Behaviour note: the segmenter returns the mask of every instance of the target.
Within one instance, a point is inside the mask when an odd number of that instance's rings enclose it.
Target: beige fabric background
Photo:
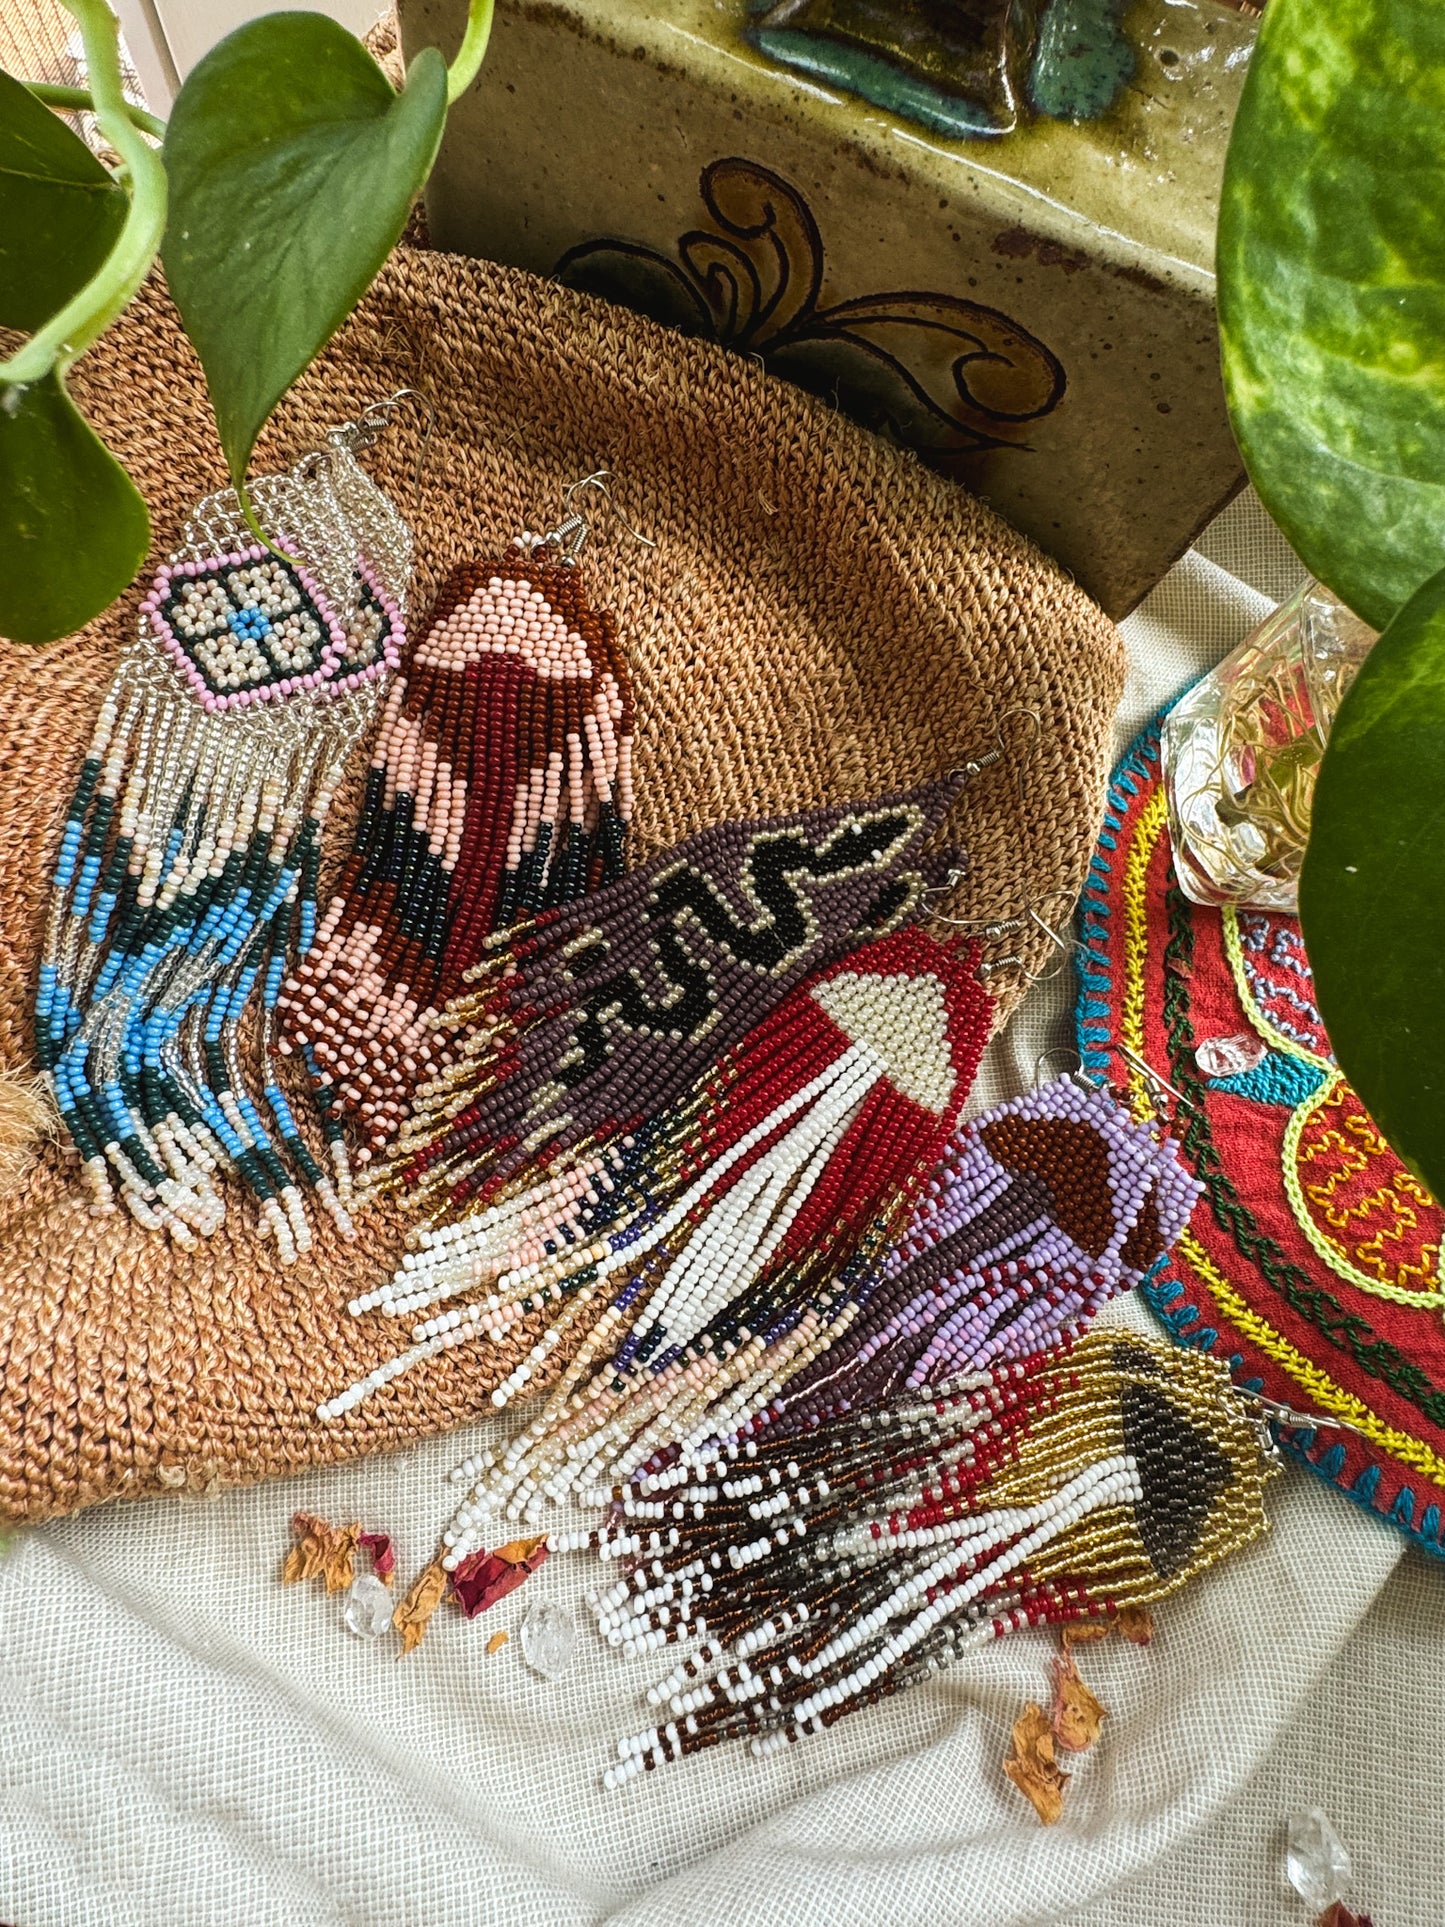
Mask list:
[[[442,1613],[423,1649],[405,1663],[341,1630],[338,1601],[275,1584],[291,1511],[301,1505],[392,1531],[409,1578],[450,1507],[441,1475],[471,1444],[466,1432],[393,1457],[215,1497],[116,1505],[26,1532],[0,1566],[0,1919],[19,1927],[473,1927],[483,1923],[679,1927],[1305,1927],[1309,1914],[1283,1883],[1282,1820],[1294,1807],[1323,1803],[1357,1858],[1355,1897],[1381,1927],[1436,1927],[1445,1913],[1445,1843],[1439,1787],[1445,1573],[1303,1473],[1281,1475],[1268,1539],[1164,1609],[1150,1650],[1111,1645],[1090,1653],[1086,1673],[1112,1714],[1053,1831],[1042,1830],[997,1770],[1019,1704],[1043,1691],[1048,1641],[1017,1635],[931,1689],[858,1717],[761,1765],[720,1749],[604,1797],[597,1776],[659,1667],[621,1662],[583,1634],[572,1674],[548,1685],[525,1671],[514,1643],[489,1659],[481,1629]],[[1230,510],[1125,627],[1132,663],[1119,737],[1232,644],[1294,580],[1293,563],[1249,500]],[[1019,1088],[1060,1028],[1064,986],[1041,987],[988,1057],[980,1103]],[[575,1603],[591,1576],[583,1561],[556,1559],[489,1622],[513,1629],[538,1591]]]

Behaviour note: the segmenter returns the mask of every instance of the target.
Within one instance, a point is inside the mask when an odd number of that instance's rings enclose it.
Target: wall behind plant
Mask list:
[[[210,48],[237,27],[275,8],[282,0],[113,0],[128,46],[140,72],[151,107],[163,116],[168,110],[178,84]],[[284,0],[293,9],[325,13],[361,37],[385,8],[385,0]],[[23,8],[28,0],[8,0]]]

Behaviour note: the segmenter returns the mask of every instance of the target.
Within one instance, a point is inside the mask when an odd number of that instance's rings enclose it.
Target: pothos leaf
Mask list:
[[[1227,156],[1218,233],[1218,297],[1225,383],[1233,426],[1258,494],[1310,569],[1378,630],[1445,558],[1445,8],[1437,0],[1269,0],[1241,100]]]
[[[254,20],[222,40],[189,74],[168,121],[164,152],[170,183],[170,216],[162,257],[170,288],[204,368],[232,478],[241,483],[256,438],[275,405],[364,294],[400,234],[411,204],[430,171],[445,120],[446,64],[434,48],[417,54],[400,95],[355,38],[322,14],[281,13]]]
[[[89,281],[108,255],[125,220],[127,195],[81,139],[18,81],[0,71],[0,326],[29,332],[39,327]]]
[[[0,635],[25,643],[46,643],[68,635],[102,612],[129,585],[145,556],[150,537],[146,505],[130,479],[76,409],[57,373],[30,384],[0,386]]]
[[[1374,644],[1336,716],[1314,791],[1310,836],[1298,891],[1301,922],[1322,1016],[1340,1066],[1390,1143],[1438,1198],[1445,1199],[1445,820],[1445,576],[1443,569],[1418,590]]]

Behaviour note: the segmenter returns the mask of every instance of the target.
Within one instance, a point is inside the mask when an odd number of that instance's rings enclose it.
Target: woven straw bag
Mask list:
[[[589,595],[617,612],[638,695],[638,859],[714,821],[866,796],[931,776],[992,744],[1005,711],[1024,705],[1040,724],[1009,727],[1013,754],[970,786],[951,823],[973,865],[953,909],[996,916],[1081,882],[1102,800],[1110,719],[1122,685],[1122,648],[1108,621],[1055,567],[972,498],[748,361],[517,272],[437,253],[399,249],[351,322],[285,403],[258,451],[253,473],[284,467],[333,425],[404,384],[425,390],[437,412],[418,477],[419,429],[396,427],[364,460],[413,525],[417,555],[410,607],[420,620],[444,571],[556,513],[564,483],[605,466],[615,477],[586,565]],[[344,1309],[396,1259],[404,1225],[390,1206],[367,1211],[354,1246],[320,1226],[312,1254],[283,1269],[234,1193],[224,1227],[193,1256],[144,1231],[126,1215],[90,1216],[68,1151],[52,1141],[0,1207],[0,1517],[33,1521],[119,1495],[257,1479],[416,1440],[474,1416],[529,1339],[444,1353],[335,1425],[317,1423],[316,1404],[387,1356],[394,1335]],[[149,573],[85,633],[41,651],[0,643],[0,1068],[31,1072],[30,1006],[59,824],[117,647],[131,630]],[[153,283],[75,374],[80,403],[137,479],[153,512],[157,556],[173,545],[188,507],[226,481],[200,371],[161,286]]]

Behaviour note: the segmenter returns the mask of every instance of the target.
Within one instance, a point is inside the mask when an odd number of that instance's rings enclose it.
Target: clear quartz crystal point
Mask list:
[[[1251,1034],[1239,1033],[1200,1040],[1194,1051],[1196,1063],[1207,1077],[1237,1076],[1255,1070],[1266,1056],[1268,1048],[1263,1039]]]
[[[353,1635],[363,1638],[378,1638],[391,1626],[395,1602],[391,1592],[378,1577],[370,1573],[358,1575],[347,1594],[344,1610],[344,1623]]]
[[[1176,704],[1165,719],[1160,746],[1175,866],[1183,892],[1195,903],[1295,911],[1297,882],[1307,836],[1315,778],[1333,716],[1377,635],[1326,589],[1311,579]]]
[[[1290,1816],[1287,1822],[1287,1872],[1291,1883],[1302,1899],[1314,1910],[1321,1911],[1346,1896],[1352,1875],[1351,1857],[1320,1808],[1312,1808]]]
[[[533,1671],[548,1679],[557,1678],[569,1668],[577,1638],[575,1623],[566,1609],[552,1602],[539,1600],[532,1605],[523,1619],[520,1636],[524,1660]]]

